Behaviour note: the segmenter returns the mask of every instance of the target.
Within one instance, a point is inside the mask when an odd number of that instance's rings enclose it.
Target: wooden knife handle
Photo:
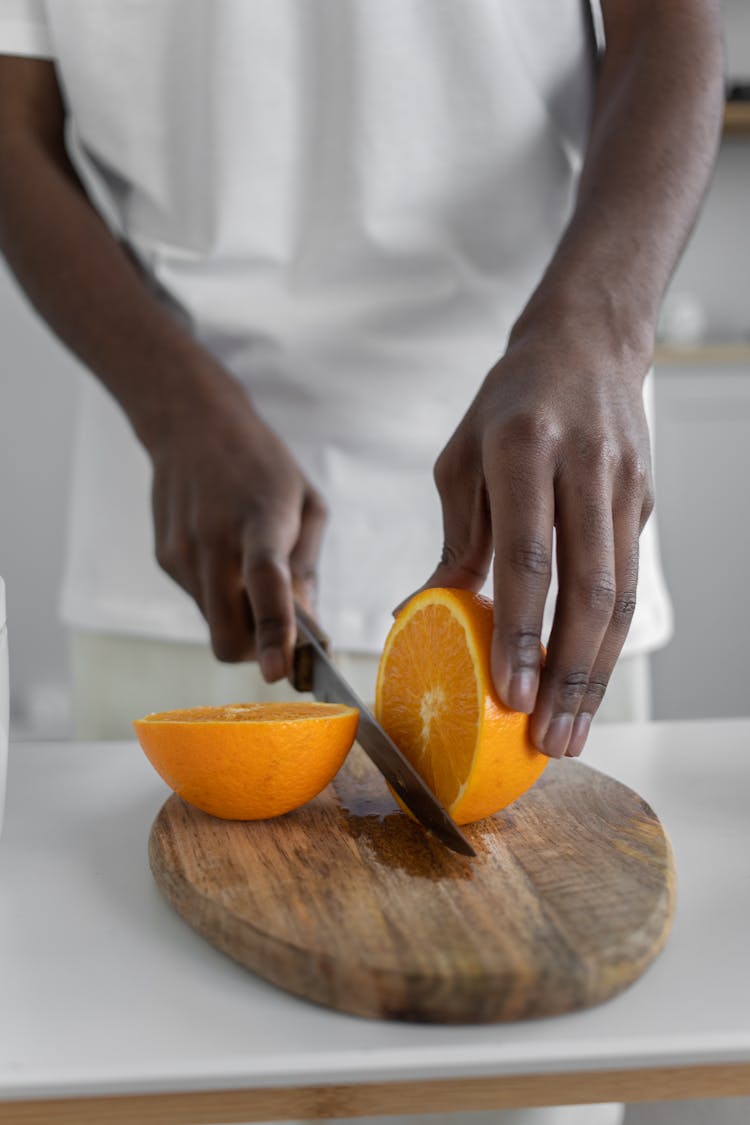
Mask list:
[[[293,655],[293,666],[289,679],[295,689],[301,692],[311,692],[313,685],[313,650],[310,641],[315,640],[319,646],[328,652],[330,645],[330,640],[312,616],[296,602],[295,607],[295,613],[297,624],[297,638]]]

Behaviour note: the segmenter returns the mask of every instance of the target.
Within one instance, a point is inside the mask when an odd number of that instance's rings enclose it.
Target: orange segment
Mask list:
[[[204,811],[225,819],[269,819],[298,807],[319,794],[338,772],[355,738],[359,715],[357,709],[335,704],[298,701],[275,703],[247,703],[216,707],[204,707],[156,713],[132,723],[141,746],[157,772],[179,796]]]
[[[376,692],[376,716],[457,823],[466,824],[497,812],[525,792],[539,777],[549,759],[534,748],[528,736],[529,716],[506,709],[495,693],[490,670],[490,651],[493,623],[492,602],[466,590],[435,588],[418,593],[403,607],[388,636],[380,662]]]

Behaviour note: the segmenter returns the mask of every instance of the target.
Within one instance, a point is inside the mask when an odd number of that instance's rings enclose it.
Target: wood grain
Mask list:
[[[448,852],[398,810],[383,781],[357,746],[333,783],[314,801],[284,817],[264,822],[229,822],[210,817],[172,795],[159,812],[150,834],[149,857],[157,884],[170,903],[207,940],[262,977],[298,996],[357,1015],[415,1021],[475,1023],[514,1020],[556,1014],[604,1002],[638,978],[663,946],[671,923],[676,895],[671,845],[653,811],[634,791],[577,761],[552,761],[537,785],[505,811],[465,830],[479,856],[471,860]]]
[[[245,1089],[22,1100],[0,1103],[0,1125],[128,1125],[212,1125],[257,1121],[310,1119],[453,1112],[570,1104],[741,1097],[750,1095],[750,1063],[736,1064],[710,1064],[687,1067],[652,1067],[609,1070],[406,1082],[364,1083],[356,1085]]]

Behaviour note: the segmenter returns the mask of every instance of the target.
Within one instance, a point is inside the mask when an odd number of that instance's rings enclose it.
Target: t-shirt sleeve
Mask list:
[[[42,58],[52,58],[54,54],[45,7],[44,0],[0,0],[0,54],[13,55]]]

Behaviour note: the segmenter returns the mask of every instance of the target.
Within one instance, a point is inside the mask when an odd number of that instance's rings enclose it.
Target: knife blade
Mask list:
[[[356,737],[359,744],[405,805],[427,832],[453,851],[470,856],[476,856],[475,850],[414,768],[331,661],[327,653],[328,641],[314,620],[301,606],[296,605],[297,638],[291,682],[298,691],[311,691],[319,701],[341,703],[358,709],[360,718]]]

